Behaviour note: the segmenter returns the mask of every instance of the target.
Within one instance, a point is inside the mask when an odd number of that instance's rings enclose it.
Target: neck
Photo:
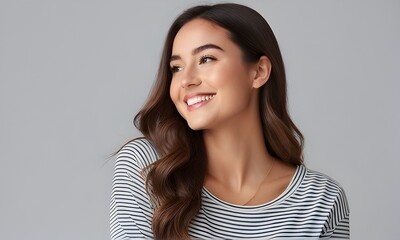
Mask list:
[[[258,117],[251,121],[246,124],[237,124],[220,128],[216,130],[209,130],[203,131],[204,142],[207,150],[208,166],[207,177],[226,184],[230,189],[240,190],[246,184],[250,182],[256,182],[265,177],[266,170],[271,166],[273,159],[268,153],[265,145],[261,123]]]

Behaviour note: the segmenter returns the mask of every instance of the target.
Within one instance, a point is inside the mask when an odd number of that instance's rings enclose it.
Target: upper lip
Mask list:
[[[216,93],[212,93],[208,92],[210,93],[193,93],[185,95],[184,99],[183,100],[186,104],[188,100],[188,99],[199,96],[205,96],[216,95]]]

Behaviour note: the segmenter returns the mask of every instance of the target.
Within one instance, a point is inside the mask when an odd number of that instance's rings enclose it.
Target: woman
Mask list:
[[[125,145],[120,151],[116,160],[111,208],[111,234],[113,239],[146,238],[166,239],[211,238],[230,239],[235,238],[282,239],[349,238],[349,210],[344,191],[335,181],[324,175],[304,167],[302,157],[303,137],[290,118],[287,110],[285,71],[278,44],[267,22],[255,11],[245,6],[234,4],[219,4],[210,6],[199,6],[188,9],[177,18],[168,32],[160,64],[157,81],[147,102],[135,118],[135,124],[144,136]]]

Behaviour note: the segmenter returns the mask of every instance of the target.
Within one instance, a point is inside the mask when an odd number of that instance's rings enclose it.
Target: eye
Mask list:
[[[179,66],[172,66],[170,69],[172,73],[175,73],[183,70],[183,67]]]
[[[215,57],[206,55],[207,56],[202,56],[199,61],[200,64],[211,62],[217,59]]]

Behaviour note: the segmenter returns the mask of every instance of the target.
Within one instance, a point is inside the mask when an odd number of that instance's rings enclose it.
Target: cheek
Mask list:
[[[184,111],[183,111],[186,106],[181,101],[182,98],[180,97],[181,91],[181,84],[177,81],[172,80],[169,89],[169,95],[171,99],[174,104],[176,109],[183,118],[185,118],[184,113]]]
[[[239,65],[228,69],[230,70],[223,71],[224,74],[219,74],[219,78],[215,81],[215,86],[220,89],[223,94],[223,101],[222,105],[230,108],[234,107],[242,108],[243,106],[247,106],[251,97],[252,91],[252,82],[247,73],[240,64]]]
[[[177,81],[172,80],[171,82],[169,94],[170,94],[170,97],[176,106],[176,104],[177,103],[179,96],[179,87],[176,82]]]
[[[210,79],[209,83],[215,88],[219,90],[223,91],[231,95],[240,94],[248,89],[251,85],[248,77],[245,72],[240,68],[243,66],[238,66],[232,65],[234,67],[230,66],[219,69],[219,71],[214,72]]]
[[[171,82],[169,94],[170,94],[170,97],[180,115],[184,118],[185,118],[184,114],[183,113],[183,108],[186,107],[182,104],[180,96],[181,92],[181,85],[176,81],[172,80]]]

